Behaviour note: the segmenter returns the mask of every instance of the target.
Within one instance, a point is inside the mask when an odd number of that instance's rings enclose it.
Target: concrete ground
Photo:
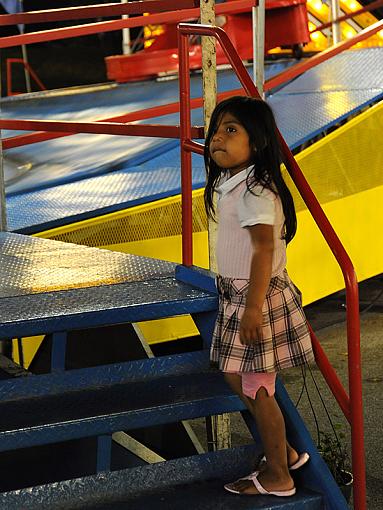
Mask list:
[[[379,276],[360,285],[361,337],[364,407],[368,505],[368,510],[383,510],[383,484],[382,441],[380,435],[383,419],[382,393],[383,387],[383,275]],[[342,382],[347,389],[347,349],[345,319],[345,303],[344,292],[340,292],[306,308],[306,313],[320,341]],[[325,431],[333,435],[331,425],[319,395],[320,394],[337,431],[346,434],[342,442],[350,453],[349,427],[317,367],[306,373],[307,392],[304,390],[298,406],[300,412],[315,441],[317,441],[317,430]],[[297,402],[302,391],[304,380],[300,369],[286,371],[284,378],[285,385],[293,401]],[[250,443],[252,439],[239,414],[233,414],[231,421],[233,445]],[[203,423],[195,420],[194,428],[199,437],[203,439]],[[314,384],[314,379],[318,387],[319,393]]]

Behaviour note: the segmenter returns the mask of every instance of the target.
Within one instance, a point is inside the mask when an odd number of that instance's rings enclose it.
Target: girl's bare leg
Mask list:
[[[259,481],[266,490],[271,491],[280,491],[292,489],[294,484],[288,469],[288,449],[292,457],[298,456],[296,451],[286,442],[285,427],[283,416],[277,403],[274,397],[270,397],[264,388],[260,388],[254,400],[242,395],[241,378],[238,374],[225,374],[225,378],[232,388],[243,400],[255,419],[262,442],[267,460],[267,464],[258,477]],[[235,483],[235,489],[241,492],[256,495],[257,491],[252,481],[246,480],[241,480]]]
[[[238,394],[241,399],[245,404],[250,411],[251,412],[249,400],[244,394],[243,396],[242,389],[241,376],[236,374],[226,373],[224,375],[226,381],[230,386],[236,394]],[[299,456],[296,450],[291,446],[287,440],[286,441],[287,457],[289,466],[293,465],[298,459]],[[262,470],[264,466],[263,464]]]

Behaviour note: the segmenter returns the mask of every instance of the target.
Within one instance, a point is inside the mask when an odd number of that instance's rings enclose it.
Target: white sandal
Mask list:
[[[279,491],[268,491],[262,486],[257,477],[259,473],[257,472],[253,476],[249,476],[245,478],[251,480],[254,484],[257,490],[260,495],[268,495],[280,497],[287,497],[292,496],[297,492],[295,487],[289,490]],[[251,496],[255,496],[258,494],[252,494],[241,492],[234,488],[233,486],[236,482],[224,485],[225,490],[235,494]]]

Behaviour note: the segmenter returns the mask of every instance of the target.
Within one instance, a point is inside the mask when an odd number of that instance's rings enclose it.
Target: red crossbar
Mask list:
[[[99,122],[74,122],[47,120],[43,121],[23,119],[24,120],[12,119],[0,119],[0,129],[26,130],[27,131],[40,129],[54,131],[69,133],[81,133],[102,134],[132,136],[141,136],[165,138],[180,138],[180,127],[171,125],[149,124],[138,124]],[[192,132],[192,136],[196,138],[203,138],[203,127],[193,127]]]
[[[366,510],[366,484],[363,415],[362,391],[358,286],[355,271],[349,257],[323,211],[281,134],[277,132],[284,157],[284,162],[297,188],[337,261],[342,271],[346,289],[347,337],[348,343],[349,397],[342,386],[323,350],[319,348],[314,338],[318,365],[321,369],[334,395],[351,423],[352,460],[354,479],[354,508],[358,510]],[[187,251],[183,255],[183,264],[192,265],[191,167],[191,150],[195,149],[192,141],[190,113],[190,85],[188,36],[197,35],[213,36],[218,40],[236,74],[247,94],[254,97],[260,97],[256,88],[230,40],[225,32],[220,28],[202,25],[179,24],[180,86],[181,152],[182,192],[183,207],[183,234],[183,249]]]
[[[168,104],[140,110],[117,116],[98,120],[95,122],[131,122],[148,119],[179,112],[180,110],[180,103],[178,102]],[[26,135],[20,135],[3,139],[3,148],[4,150],[40,142],[67,136],[73,135],[73,133],[56,133],[41,131],[43,132],[30,133]],[[243,89],[237,89],[218,94],[218,99],[222,100],[233,95],[239,95],[244,94]],[[199,108],[203,106],[203,98],[195,98],[190,101],[191,109]]]
[[[13,14],[6,14],[0,15],[0,26],[37,23],[83,19],[120,16],[122,15],[141,14],[149,12],[153,13],[179,10],[184,9],[195,8],[199,6],[199,0],[177,0],[177,3],[172,0],[145,0],[145,2],[141,1],[136,1],[125,3],[112,3],[99,5],[72,7],[57,9],[51,9]]]
[[[171,12],[151,14],[147,16],[140,16],[126,19],[100,22],[43,31],[4,37],[0,38],[0,48],[4,48],[63,39],[113,31],[142,26],[150,24],[176,23],[180,21],[190,20],[199,18],[200,12],[200,8],[195,8],[191,9],[184,9],[177,12]],[[232,12],[239,12],[248,11],[255,4],[254,0],[237,0],[216,5],[216,15]],[[15,15],[3,15],[6,16],[17,16]]]

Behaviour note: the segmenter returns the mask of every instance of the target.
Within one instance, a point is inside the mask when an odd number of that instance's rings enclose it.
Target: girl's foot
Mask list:
[[[295,493],[294,481],[292,479],[288,474],[284,476],[272,472],[266,468],[265,470],[260,473],[254,474],[251,479],[240,479],[233,483],[227,484],[225,485],[225,489],[238,494],[251,495],[267,494],[268,493],[281,496],[289,496]],[[258,487],[260,483],[261,488]],[[263,490],[267,492],[262,492]]]

